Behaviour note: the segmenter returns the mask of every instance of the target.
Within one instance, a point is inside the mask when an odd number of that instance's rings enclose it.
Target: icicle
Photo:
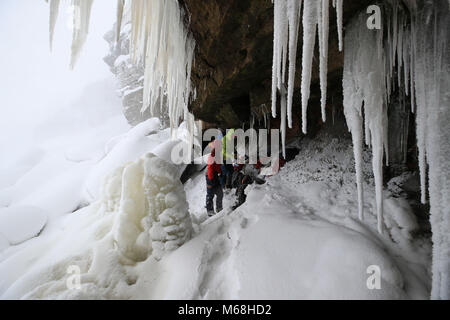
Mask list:
[[[327,89],[327,83],[328,61],[328,48],[329,26],[329,0],[322,0],[318,2],[318,10],[320,10],[318,16],[319,33],[320,55],[320,77],[321,99],[321,107],[322,121],[325,122],[326,120],[326,111]]]
[[[388,122],[387,107],[385,107],[384,109],[383,107],[382,122],[382,128],[383,142],[385,161],[386,159],[385,164],[387,166],[389,166],[389,145],[388,126]]]
[[[346,46],[343,83],[344,89],[344,113],[353,138],[356,170],[356,177],[358,189],[359,217],[363,219],[362,178],[362,114],[361,107],[364,103],[364,116],[366,144],[371,144],[373,155],[372,163],[375,180],[376,202],[376,208],[378,220],[378,231],[382,233],[383,217],[383,199],[382,195],[383,181],[383,157],[387,142],[387,117],[385,100],[386,92],[386,86],[385,63],[384,59],[378,59],[379,51],[377,47],[381,45],[380,38],[373,32],[365,27],[365,15],[361,14],[348,28],[346,39]]]
[[[296,68],[297,48],[300,17],[302,1],[293,0],[289,0],[288,5],[289,32],[289,77],[288,81],[287,102],[287,108],[288,124],[289,128],[292,128],[292,108],[293,100],[294,84]]]
[[[282,148],[282,152],[284,159],[286,156],[285,148],[286,134],[286,112],[287,106],[286,108],[287,101],[286,96],[287,92],[285,86],[283,85],[280,92],[281,98],[281,126],[280,124],[281,132]]]
[[[411,12],[411,36],[410,45],[411,49],[410,62],[410,86],[411,106],[411,110],[414,114],[415,110],[415,72],[414,74],[415,66],[415,61],[416,41],[415,20],[413,15]]]
[[[403,52],[402,56],[403,64],[403,73],[404,81],[403,85],[405,90],[405,94],[409,96],[410,83],[409,85],[410,78],[409,80],[410,70],[410,53],[409,53],[411,49],[410,44],[410,40],[409,40],[411,36],[410,34],[410,30],[409,29],[405,31],[405,35],[403,39]]]
[[[426,147],[427,125],[426,127],[427,119],[427,114],[426,110],[427,100],[426,93],[424,83],[426,80],[424,75],[425,69],[424,62],[426,61],[420,60],[415,63],[416,70],[415,73],[415,85],[416,83],[415,93],[417,100],[418,107],[416,113],[416,121],[417,125],[416,130],[417,141],[418,151],[419,169],[420,175],[421,197],[421,201],[424,205],[426,202],[426,165],[427,167],[426,158]],[[419,55],[423,55],[423,53],[419,53]]]
[[[73,70],[83,46],[86,41],[89,30],[89,24],[90,16],[93,0],[72,0],[72,5],[74,8],[73,28],[72,53],[70,66]]]
[[[117,3],[117,13],[116,20],[117,18],[116,27],[116,43],[118,43],[120,39],[121,28],[123,15],[124,5],[124,0],[118,0]]]
[[[132,24],[131,33],[130,49],[131,57],[137,65],[139,59],[144,55],[144,42],[145,37],[144,32],[142,29],[146,27],[145,20],[145,14],[144,12],[145,0],[132,0],[131,3],[131,26]]]
[[[278,80],[279,74],[281,50],[279,45],[281,36],[280,31],[281,19],[283,19],[283,13],[281,10],[281,2],[284,0],[275,0],[274,5],[274,26],[273,49],[273,53],[272,76],[272,115],[275,119],[276,115],[276,111],[277,91]]]
[[[304,0],[303,27],[303,45],[302,68],[302,82],[301,86],[302,100],[302,130],[305,135],[307,131],[307,109],[310,92],[310,87],[312,70],[312,66],[316,34],[317,24],[318,20],[316,0]]]
[[[319,29],[320,63],[321,107],[323,121],[326,121],[326,109],[328,58],[329,16],[329,0],[274,0],[274,26],[272,80],[272,116],[276,118],[277,89],[281,89],[281,85],[285,84],[286,44],[288,44],[288,52],[289,62],[287,90],[287,112],[288,126],[292,128],[292,111],[298,35],[302,3],[304,4],[303,17],[302,15],[303,31],[302,82],[301,86],[302,104],[302,131],[306,134],[307,126],[307,108],[310,92],[311,75],[317,25]],[[340,39],[340,48],[342,51],[342,12],[343,0],[332,1],[339,15],[337,20]]]
[[[450,84],[450,61],[448,39],[450,35],[450,18],[448,4],[444,1],[434,1],[421,4],[414,19],[414,71],[416,99],[416,119],[418,138],[422,139],[418,142],[421,173],[425,176],[426,167],[428,164],[428,190],[430,206],[430,219],[432,231],[433,253],[432,272],[433,276],[432,282],[431,299],[450,300],[450,242],[449,238],[450,232],[449,210],[450,206],[450,171],[449,167],[450,151],[450,144],[449,140],[450,132],[450,98],[448,91]],[[423,188],[422,193],[423,201],[425,198],[425,191]],[[427,179],[421,175],[421,180]]]
[[[281,85],[285,83],[286,79],[285,72],[286,74],[287,56],[288,47],[289,33],[289,20],[284,17],[289,16],[288,11],[287,4],[288,6],[288,1],[291,2],[290,0],[281,0],[281,10],[284,16],[280,23],[280,35],[281,35],[280,39],[281,43],[280,42],[281,50],[281,63],[280,72],[278,76],[278,89],[282,90],[281,89]]]
[[[58,16],[59,8],[60,4],[60,0],[50,0],[50,14],[49,33],[49,39],[50,49],[52,52],[53,43],[54,31],[56,23]]]
[[[362,100],[358,92],[353,91],[354,85],[354,81],[351,77],[351,74],[346,77],[347,70],[344,64],[344,77],[343,81],[344,97],[344,112],[349,130],[352,136],[353,147],[355,162],[358,202],[358,215],[360,220],[364,220],[364,213],[363,206],[364,208],[363,187],[363,175],[362,168],[363,160],[362,156],[363,140],[363,131],[362,124],[363,122],[361,112]]]
[[[132,2],[132,31],[133,39],[130,52],[133,52],[136,60],[145,62],[143,111],[149,108],[152,115],[158,115],[157,101],[166,101],[166,109],[169,116],[171,129],[178,127],[180,119],[189,120],[188,106],[191,96],[191,72],[195,42],[188,34],[182,19],[183,15],[177,2],[172,0],[150,1],[137,0]]]
[[[339,51],[342,51],[343,49],[343,0],[336,0],[336,2],[334,5],[334,7],[336,7],[337,21],[337,25],[339,44]]]

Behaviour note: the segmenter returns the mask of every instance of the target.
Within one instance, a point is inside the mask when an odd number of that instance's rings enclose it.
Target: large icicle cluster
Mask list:
[[[359,216],[363,219],[363,198],[361,165],[363,140],[373,149],[373,168],[375,177],[378,221],[378,230],[382,232],[382,212],[383,208],[382,193],[383,181],[382,177],[383,153],[388,161],[387,138],[387,107],[393,87],[397,86],[402,93],[410,96],[412,111],[416,112],[416,127],[422,195],[422,202],[426,202],[427,165],[433,245],[433,273],[432,298],[449,299],[450,284],[449,280],[450,258],[450,247],[449,243],[450,225],[449,219],[450,207],[450,141],[450,100],[448,92],[450,85],[450,61],[448,44],[450,25],[448,2],[443,0],[430,2],[405,1],[403,7],[400,0],[392,0],[385,7],[386,21],[382,30],[369,30],[366,26],[367,15],[361,14],[348,26],[345,39],[346,45],[343,87],[344,91],[344,110],[348,125],[353,137],[359,204]]]
[[[413,74],[415,89],[417,115],[416,119],[421,172],[423,181],[427,164],[429,169],[428,177],[430,204],[430,217],[432,229],[433,251],[433,261],[432,270],[433,274],[432,293],[432,299],[450,299],[450,283],[449,279],[450,267],[450,157],[450,97],[449,93],[450,83],[450,57],[449,53],[450,25],[450,7],[448,2],[444,0],[425,2],[424,7],[414,8],[416,12],[411,29],[412,56]],[[422,194],[424,199],[426,190],[423,182]]]
[[[303,8],[302,24],[303,28],[302,73],[301,93],[302,99],[302,130],[305,134],[307,130],[307,109],[309,98],[313,57],[317,31],[318,31],[320,56],[320,79],[322,120],[327,120],[325,111],[327,91],[328,49],[329,27],[329,0],[274,0],[274,39],[273,62],[272,93],[272,116],[276,118],[277,94],[277,88],[281,95],[286,95],[286,105],[286,113],[282,104],[281,117],[287,117],[287,125],[292,128],[292,110],[296,64],[298,36],[301,14],[302,2]],[[334,0],[333,5],[336,9],[339,40],[339,47],[342,51],[342,7],[343,0]],[[282,120],[281,132],[286,132],[286,121]],[[288,74],[288,80],[286,85],[286,67]],[[287,90],[282,89],[287,85]]]
[[[177,1],[172,0],[147,1],[143,0],[133,0],[131,4],[132,26],[131,54],[136,61],[144,61],[145,67],[143,112],[146,108],[150,108],[151,114],[157,114],[157,108],[163,108],[166,102],[172,129],[178,127],[178,122],[181,117],[188,121],[188,104],[191,92],[191,71],[195,42],[188,34],[183,22],[183,15]]]
[[[365,129],[365,143],[373,147],[373,169],[375,178],[378,221],[378,231],[382,233],[382,190],[383,186],[382,175],[384,147],[387,143],[385,134],[387,119],[386,87],[385,66],[384,56],[380,54],[379,48],[382,47],[382,33],[369,30],[365,25],[367,17],[362,14],[349,25],[346,33],[345,42],[346,49],[345,53],[343,86],[344,94],[344,111],[349,129],[352,133],[357,177],[359,208],[359,218],[363,219],[362,153],[363,138]]]

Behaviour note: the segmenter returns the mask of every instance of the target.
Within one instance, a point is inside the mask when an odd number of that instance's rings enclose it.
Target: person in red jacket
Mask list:
[[[216,163],[215,158],[215,149],[212,149],[210,156],[208,158],[208,165],[206,177],[207,194],[206,195],[206,208],[209,217],[215,214],[213,202],[215,195],[216,197],[216,210],[218,214],[222,209],[223,192],[219,177],[222,172],[221,169],[221,165]]]

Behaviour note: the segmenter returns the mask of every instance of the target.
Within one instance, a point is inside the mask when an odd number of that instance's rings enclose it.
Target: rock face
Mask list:
[[[197,91],[197,99],[191,104],[191,109],[197,118],[224,127],[241,127],[243,122],[248,122],[252,114],[261,114],[264,105],[270,106],[273,48],[273,5],[271,1],[265,0],[244,1],[240,0],[211,0],[207,1],[187,0],[179,0],[190,17],[189,28],[196,40],[195,61],[192,72],[192,79]],[[341,88],[342,84],[343,54],[339,52],[336,25],[336,15],[334,10],[330,10],[330,44],[328,82],[329,90],[328,103],[342,104]],[[318,50],[316,50],[312,79],[311,96],[308,114],[311,132],[320,124],[320,98],[318,64]],[[300,114],[300,100],[299,93],[301,77],[301,40],[302,30],[300,30],[297,64],[296,85],[294,96],[294,110],[296,122],[290,134],[297,131]],[[370,5],[371,1],[363,0],[361,1],[346,1],[344,8],[344,25],[354,14]],[[272,125],[278,126],[275,118]],[[330,104],[328,112],[332,113]]]

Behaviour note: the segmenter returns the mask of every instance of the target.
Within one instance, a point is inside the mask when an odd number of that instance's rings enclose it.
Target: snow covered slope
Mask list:
[[[5,250],[0,266],[0,286],[0,298],[40,298],[201,299],[265,299],[296,298],[367,299],[428,298],[430,280],[428,275],[430,248],[429,240],[411,236],[418,226],[405,199],[393,197],[389,190],[385,192],[386,232],[382,236],[377,233],[372,177],[368,163],[365,169],[367,224],[359,222],[355,192],[351,140],[347,138],[333,139],[324,134],[314,141],[305,140],[299,143],[302,152],[264,185],[248,187],[248,201],[234,212],[230,210],[235,196],[226,193],[223,213],[206,220],[204,205],[205,188],[204,173],[200,173],[186,183],[183,191],[177,179],[181,173],[175,166],[150,155],[120,167],[106,180],[98,201],[57,221],[54,228],[19,246]],[[374,265],[381,269],[381,289],[368,290],[368,268]],[[71,267],[80,272],[80,289],[70,289],[67,285],[72,279]],[[178,185],[173,197],[167,191]],[[176,239],[183,239],[174,246],[168,245]],[[191,240],[185,241],[190,234]]]
[[[347,138],[334,139],[325,133],[315,139],[302,141],[299,145],[301,151],[297,158],[286,165],[277,176],[269,178],[266,185],[254,186],[249,189],[247,202],[230,215],[222,214],[203,222],[203,195],[205,191],[202,175],[187,183],[186,190],[191,212],[197,216],[199,235],[171,255],[183,255],[183,259],[192,254],[198,255],[198,266],[193,266],[192,273],[197,274],[196,269],[200,270],[192,289],[177,298],[301,299],[394,299],[401,298],[428,299],[430,287],[429,269],[431,244],[427,238],[412,237],[419,227],[407,201],[401,198],[395,198],[393,192],[385,191],[386,231],[384,235],[378,235],[375,205],[373,177],[370,173],[370,161],[366,162],[364,170],[367,202],[368,223],[364,224],[358,220],[358,206],[355,200],[354,165],[351,152],[351,140]],[[366,284],[368,277],[367,268],[373,265],[381,267],[381,290],[369,290]],[[365,151],[364,157],[368,161],[371,155]],[[225,206],[232,202],[229,194]]]

